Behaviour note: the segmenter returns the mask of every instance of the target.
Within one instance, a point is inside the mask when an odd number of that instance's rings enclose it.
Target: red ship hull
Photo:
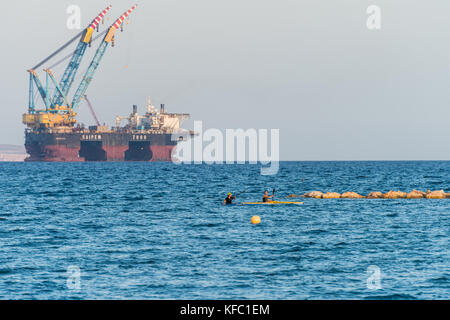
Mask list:
[[[120,133],[81,133],[77,132],[69,133],[44,133],[26,132],[25,143],[25,147],[29,156],[24,161],[65,162],[104,161],[171,161],[171,154],[176,145],[176,141],[171,141],[171,134],[163,133],[148,133],[142,134]]]

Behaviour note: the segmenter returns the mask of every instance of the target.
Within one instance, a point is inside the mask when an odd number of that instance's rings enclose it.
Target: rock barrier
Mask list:
[[[313,191],[300,195],[292,194],[287,197],[291,198],[300,197],[306,198],[327,199],[336,199],[340,198],[351,199],[360,199],[364,198],[369,199],[443,199],[450,198],[450,193],[445,193],[445,190],[425,191],[413,190],[409,193],[400,191],[391,190],[385,193],[383,193],[378,191],[374,192],[370,192],[366,197],[355,192],[345,192],[341,194],[334,192],[328,192],[324,193],[320,191]]]

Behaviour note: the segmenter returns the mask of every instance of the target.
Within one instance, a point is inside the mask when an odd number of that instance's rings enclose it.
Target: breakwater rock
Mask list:
[[[393,191],[391,190],[384,194],[383,197],[385,199],[393,199],[406,198],[407,193],[406,192],[398,191]]]
[[[383,198],[383,193],[381,192],[370,192],[368,196],[367,197],[367,198],[372,199],[379,199]]]
[[[435,191],[427,192],[425,196],[428,199],[442,199],[446,198],[446,192],[445,194],[444,190],[437,190],[439,191]]]
[[[325,199],[334,199],[339,198],[342,196],[338,193],[332,192],[328,192],[324,194],[322,194],[322,198]]]
[[[409,199],[418,199],[425,198],[426,194],[426,192],[415,190],[412,191],[406,195],[406,198]]]
[[[374,192],[370,192],[366,197],[355,192],[345,192],[341,194],[334,192],[328,192],[324,193],[320,191],[313,191],[300,195],[292,194],[288,196],[289,198],[300,197],[308,198],[325,199],[336,199],[340,198],[351,199],[360,199],[364,198],[369,199],[443,199],[450,198],[450,193],[445,193],[445,190],[425,191],[413,190],[409,193],[400,191],[395,191],[391,190],[385,193],[383,193],[378,191]]]
[[[353,192],[345,192],[341,194],[341,198],[345,198],[354,199],[364,198],[365,197],[357,193]]]

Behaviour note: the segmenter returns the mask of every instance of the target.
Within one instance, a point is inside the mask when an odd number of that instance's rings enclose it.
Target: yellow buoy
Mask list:
[[[254,224],[258,224],[262,221],[261,220],[259,216],[253,216],[251,219],[251,223]]]

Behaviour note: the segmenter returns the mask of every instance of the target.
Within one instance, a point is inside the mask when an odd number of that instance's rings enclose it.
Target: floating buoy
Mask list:
[[[251,223],[254,224],[258,224],[262,221],[261,220],[259,216],[253,216],[251,219]]]

